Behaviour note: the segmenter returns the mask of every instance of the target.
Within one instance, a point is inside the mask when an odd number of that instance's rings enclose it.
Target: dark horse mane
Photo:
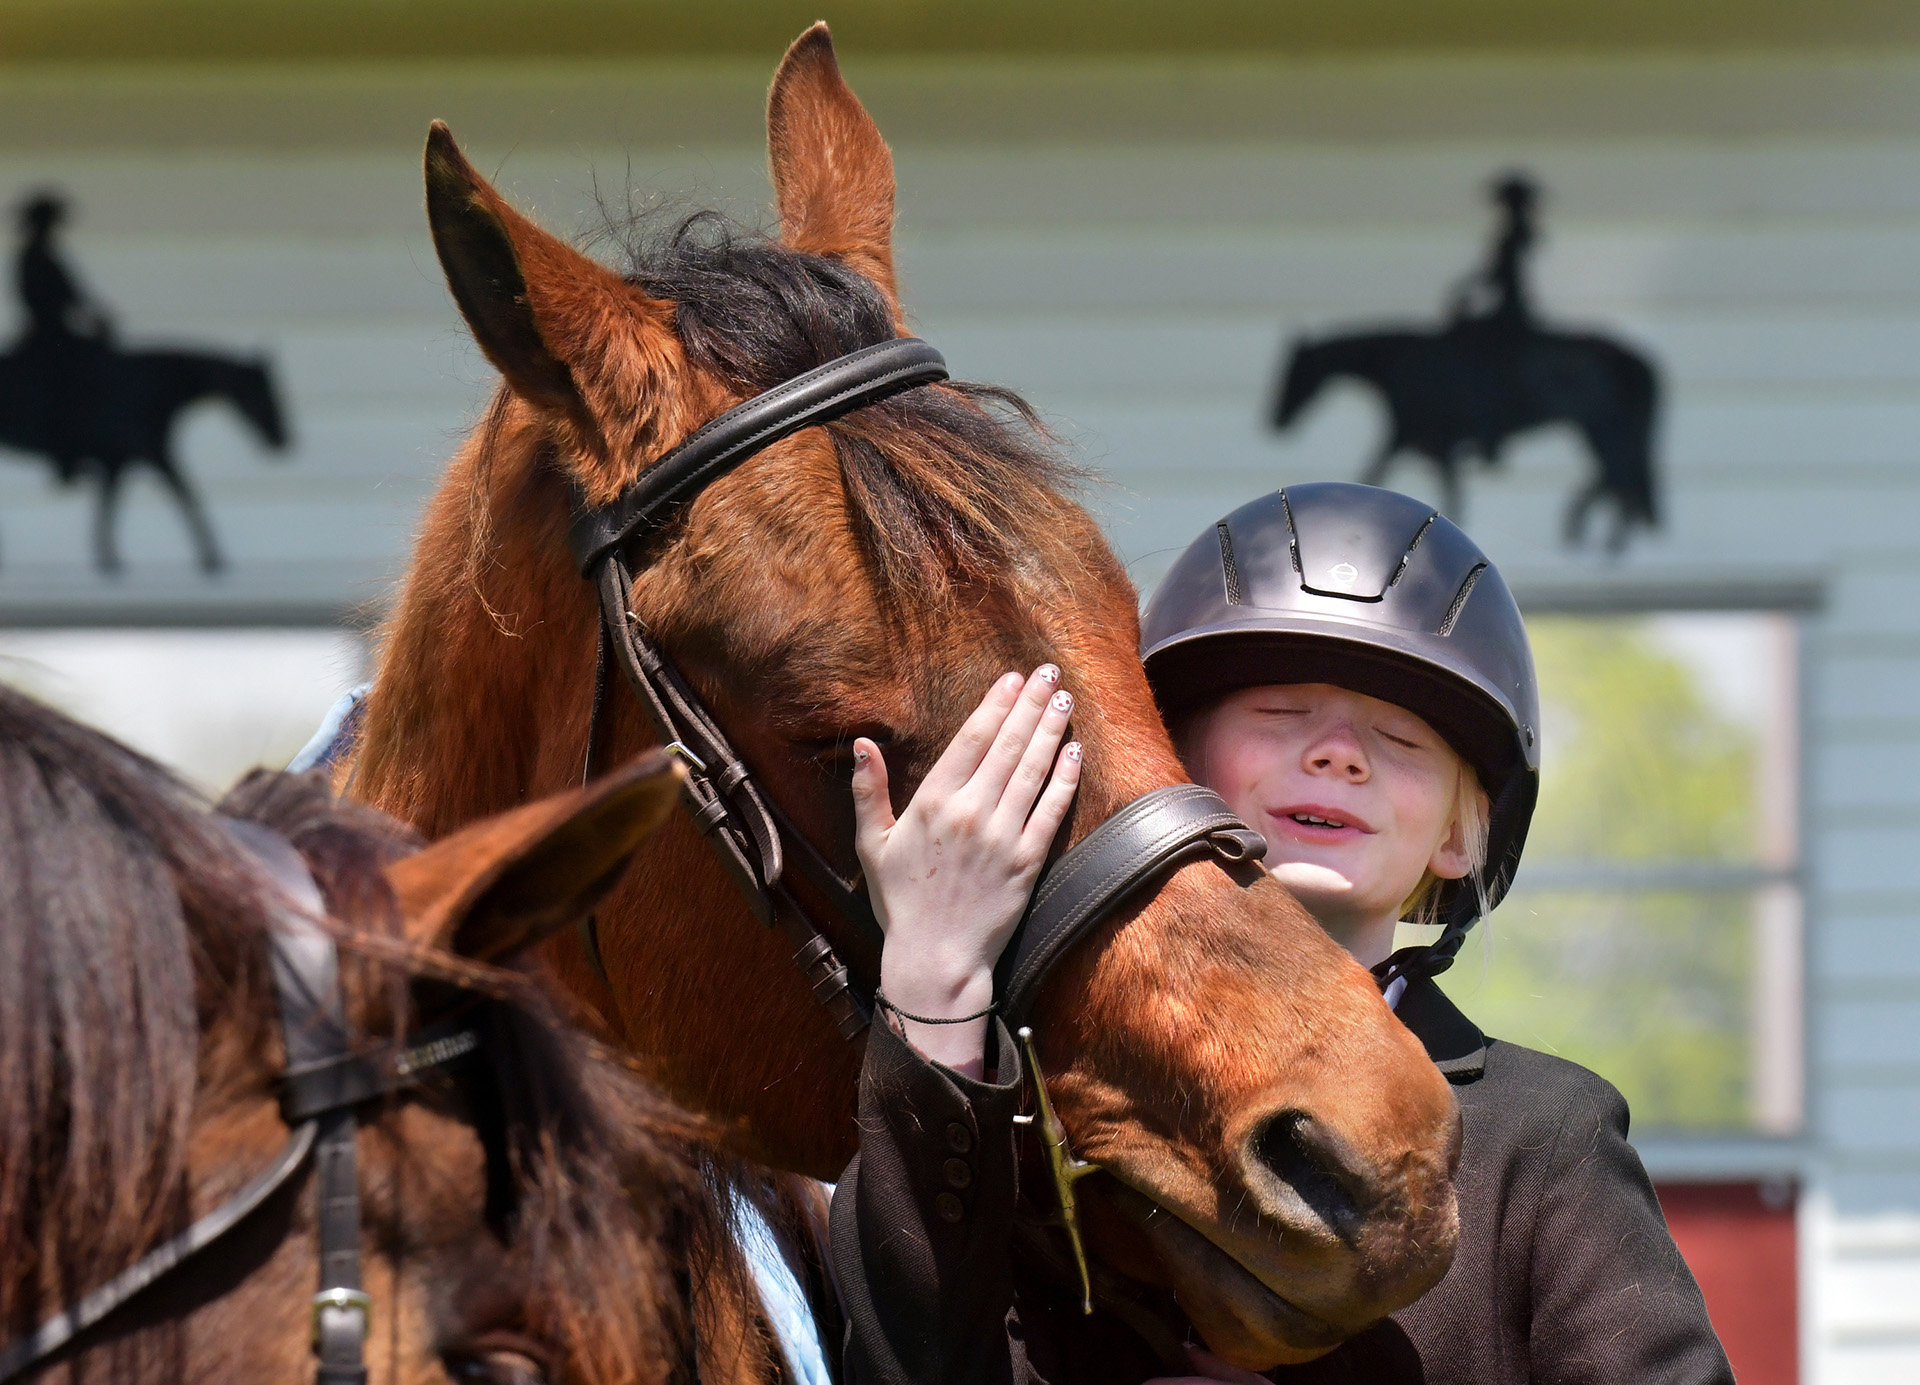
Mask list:
[[[941,388],[911,390],[830,423],[850,513],[877,587],[895,609],[944,605],[958,586],[1002,582],[1026,566],[1021,550],[1057,547],[1061,539],[1046,520],[1059,511],[1062,494],[1086,478],[1051,447],[1053,439],[1024,398],[1004,388],[954,381]],[[899,335],[892,307],[872,281],[840,261],[797,251],[710,211],[663,225],[640,219],[617,235],[626,279],[652,297],[675,304],[675,324],[689,363],[747,396],[765,391],[830,360]]]
[[[14,1228],[0,1272],[0,1338],[11,1338],[108,1279],[189,1220],[188,1137],[196,1116],[207,1118],[279,1042],[264,939],[270,916],[252,863],[193,791],[157,764],[13,690],[0,685],[0,1112],[0,1227]],[[489,1149],[488,1215],[498,1234],[528,1248],[534,1327],[572,1345],[594,1381],[664,1376],[691,1353],[694,1330],[684,1311],[689,1256],[707,1265],[711,1293],[738,1292],[746,1281],[729,1226],[734,1170],[710,1154],[705,1131],[557,1014],[544,990],[517,973],[407,958],[398,905],[380,867],[419,844],[411,833],[377,812],[335,798],[320,777],[254,772],[223,799],[218,812],[271,827],[299,849],[322,890],[343,949],[360,948],[360,978],[404,998],[479,980],[487,1060],[497,1079],[502,1149]]]
[[[150,1243],[184,1223],[187,1138],[201,1075],[200,1024],[221,1011],[237,1019],[230,1059],[267,1040],[264,958],[248,945],[265,926],[262,902],[239,854],[179,781],[133,752],[4,687],[0,687],[0,1111],[0,1226],[22,1228],[0,1270],[0,1323],[9,1337],[132,1262]]]

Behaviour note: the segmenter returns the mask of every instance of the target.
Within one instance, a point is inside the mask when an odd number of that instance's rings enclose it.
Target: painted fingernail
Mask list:
[[[863,767],[867,764],[870,758],[870,752],[865,746],[855,745],[853,754],[856,765]]]
[[[1042,681],[1049,684],[1054,684],[1058,682],[1060,677],[1060,672],[1056,665],[1044,664],[1036,672],[1036,676]]]
[[[1050,706],[1055,712],[1063,713],[1068,712],[1074,703],[1070,693],[1063,689],[1054,694],[1050,700]]]
[[[1063,753],[1066,758],[1077,763],[1082,760],[1083,752],[1081,744],[1076,741],[1067,744],[1064,748]]]

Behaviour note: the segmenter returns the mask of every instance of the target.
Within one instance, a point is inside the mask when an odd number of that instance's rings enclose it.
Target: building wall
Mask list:
[[[1470,486],[1466,522],[1534,605],[1712,604],[1802,607],[1809,1106],[1803,1141],[1647,1146],[1655,1170],[1693,1178],[1784,1172],[1801,1177],[1802,1349],[1810,1381],[1873,1381],[1920,1373],[1920,1068],[1911,1055],[1920,961],[1920,354],[1920,98],[1920,63],[1668,60],[1562,63],[1434,59],[1303,65],[849,66],[898,146],[901,272],[914,323],[964,376],[1020,387],[1104,479],[1090,497],[1144,588],[1194,533],[1251,494],[1292,480],[1355,475],[1380,426],[1375,406],[1355,390],[1331,397],[1284,440],[1261,423],[1284,338],[1363,317],[1435,319],[1445,287],[1480,258],[1489,224],[1480,189],[1493,172],[1523,165],[1550,190],[1535,288],[1550,319],[1597,323],[1651,352],[1665,370],[1665,529],[1616,558],[1562,548],[1558,515],[1588,463],[1567,435],[1533,437]],[[401,565],[418,507],[489,384],[439,284],[419,209],[417,142],[430,115],[446,114],[512,194],[558,229],[585,230],[631,186],[753,210],[766,195],[755,131],[764,70],[718,67],[37,77],[1,91],[0,199],[55,182],[77,202],[70,253],[130,340],[182,338],[268,351],[279,369],[297,439],[287,461],[269,461],[217,410],[194,416],[182,443],[237,561],[213,583],[188,570],[182,531],[155,491],[137,490],[127,509],[130,575],[112,584],[83,571],[86,504],[24,465],[0,470],[0,622],[317,620],[378,606]],[[1431,495],[1431,479],[1410,465],[1394,483]]]

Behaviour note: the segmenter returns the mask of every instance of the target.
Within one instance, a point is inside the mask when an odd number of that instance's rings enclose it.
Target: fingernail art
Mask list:
[[[1083,754],[1081,743],[1076,741],[1068,743],[1064,749],[1063,753],[1066,758],[1075,762],[1081,762]]]
[[[1060,672],[1056,665],[1047,664],[1042,666],[1036,671],[1039,678],[1044,682],[1051,684],[1058,683],[1060,676]]]
[[[853,752],[855,763],[859,766],[865,766],[870,758],[870,751],[865,746],[856,746]]]
[[[1055,712],[1065,713],[1071,709],[1073,702],[1071,694],[1064,689],[1055,693],[1050,700],[1050,706]]]

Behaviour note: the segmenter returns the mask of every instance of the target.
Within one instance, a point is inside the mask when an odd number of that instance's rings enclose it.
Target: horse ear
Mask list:
[[[634,451],[640,436],[651,429],[652,415],[640,402],[657,392],[636,388],[635,381],[657,381],[676,354],[672,305],[649,298],[620,277],[544,231],[513,209],[464,157],[443,121],[430,127],[424,158],[428,218],[435,247],[450,289],[479,346],[519,396],[571,426],[581,449],[601,460],[622,460]]]
[[[768,104],[769,162],[784,243],[795,250],[839,259],[868,277],[883,291],[898,322],[900,313],[891,247],[896,188],[892,156],[875,123],[842,79],[827,24],[817,22],[789,48],[774,77]]]
[[[413,942],[488,963],[510,958],[585,917],[618,882],[635,850],[672,810],[684,772],[666,753],[655,751],[586,786],[476,823],[386,868]]]

